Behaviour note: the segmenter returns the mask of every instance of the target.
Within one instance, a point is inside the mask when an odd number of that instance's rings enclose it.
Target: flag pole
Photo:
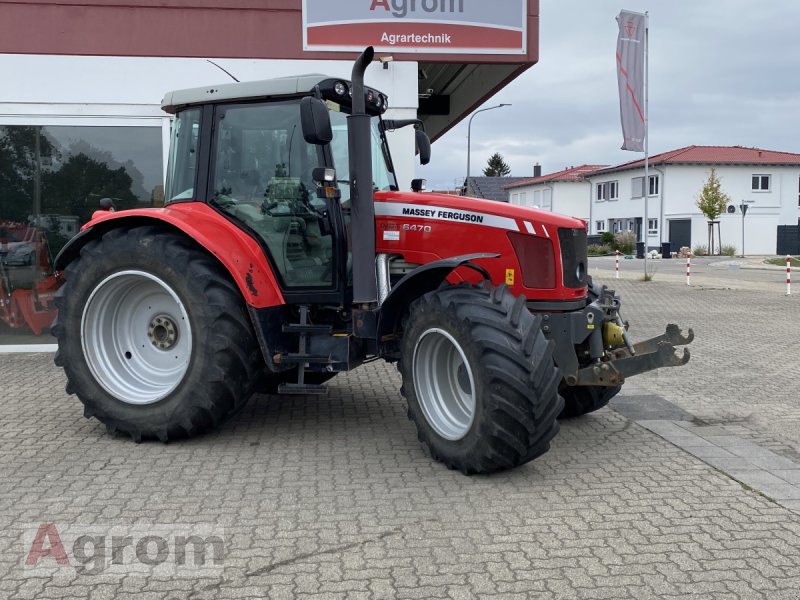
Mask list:
[[[645,119],[644,144],[644,150],[645,154],[644,163],[644,216],[642,228],[642,234],[644,245],[644,281],[647,281],[648,269],[648,231],[649,227],[648,216],[648,205],[650,185],[649,184],[649,12],[645,11],[645,67],[644,90],[644,115]]]

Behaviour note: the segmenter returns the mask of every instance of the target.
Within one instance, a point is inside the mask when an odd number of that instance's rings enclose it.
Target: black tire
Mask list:
[[[564,400],[564,407],[559,416],[559,419],[578,417],[598,410],[606,406],[612,398],[618,394],[622,386],[609,387],[599,386],[566,386],[566,384],[560,392]]]
[[[545,453],[560,427],[556,419],[564,404],[557,391],[561,375],[553,361],[553,342],[546,340],[541,330],[541,318],[527,311],[524,297],[514,297],[505,285],[496,288],[486,285],[479,288],[463,285],[444,287],[421,297],[412,305],[404,326],[399,367],[403,380],[402,391],[408,403],[408,417],[416,425],[419,440],[427,445],[433,458],[465,474],[490,473],[519,466]],[[430,411],[430,401],[420,397],[428,380],[425,367],[426,348],[438,343],[441,348],[449,344],[458,353],[455,377],[451,371],[451,386],[458,385],[475,399],[471,419],[457,439],[441,434],[446,428],[433,422],[426,416],[426,405]],[[472,383],[461,384],[464,371]]]
[[[253,392],[261,366],[259,350],[241,293],[217,262],[187,238],[154,226],[114,229],[84,245],[79,256],[65,269],[66,282],[57,295],[58,318],[52,329],[58,341],[56,364],[64,368],[67,378],[67,393],[76,394],[83,404],[86,418],[95,417],[106,425],[109,431],[126,433],[136,441],[155,438],[163,441],[196,435],[220,424],[244,405]],[[91,316],[87,305],[96,289],[96,298],[103,298],[106,282],[129,277],[147,282],[149,276],[155,277],[166,295],[173,294],[182,303],[181,314],[172,343],[187,337],[185,356],[172,382],[167,382],[163,397],[156,396],[148,403],[135,403],[142,399],[134,394],[114,393],[115,367],[102,368],[100,378],[112,382],[111,388],[97,379],[97,361],[110,357],[122,365],[118,370],[121,378],[132,355],[121,346],[137,346],[132,351],[150,356],[159,349],[133,343],[133,334],[118,343],[116,337],[99,351],[88,344],[100,334],[82,326],[84,311]],[[138,331],[141,320],[117,318],[120,323],[131,323],[128,327],[116,327],[121,332]],[[150,379],[146,367],[136,367],[145,383]],[[155,359],[167,361],[173,349]],[[179,322],[188,320],[190,329]],[[83,350],[85,336],[88,354]]]

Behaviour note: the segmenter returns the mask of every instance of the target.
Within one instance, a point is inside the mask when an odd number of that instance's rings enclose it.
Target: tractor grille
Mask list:
[[[587,234],[585,228],[577,228],[571,229],[561,228],[557,231],[560,245],[563,271],[563,284],[569,288],[581,288],[587,286]]]

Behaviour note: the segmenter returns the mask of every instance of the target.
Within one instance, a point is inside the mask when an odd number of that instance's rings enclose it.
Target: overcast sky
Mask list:
[[[541,0],[540,61],[486,103],[484,107],[510,102],[513,106],[485,112],[474,118],[472,128],[472,175],[481,175],[489,156],[496,151],[503,155],[515,176],[531,176],[534,163],[540,162],[544,174],[582,163],[615,164],[641,158],[643,154],[619,150],[622,140],[619,119],[615,55],[617,31],[615,16],[623,9],[650,13],[650,155],[690,145],[741,145],[800,153],[800,3],[796,0],[640,0],[624,3],[606,0]],[[467,126],[466,119],[434,144],[431,165],[417,168],[418,176],[428,178],[428,189],[454,188],[454,181],[466,175]]]

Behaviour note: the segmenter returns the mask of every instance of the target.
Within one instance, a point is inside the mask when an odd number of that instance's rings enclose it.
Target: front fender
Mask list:
[[[482,272],[487,279],[488,275],[479,267],[467,264],[474,260],[496,258],[502,255],[494,253],[476,253],[447,258],[429,263],[418,267],[403,277],[392,289],[381,306],[378,321],[378,341],[382,342],[383,338],[395,332],[399,322],[412,302],[423,295],[438,288],[451,272],[461,266],[471,266]]]
[[[258,309],[285,304],[284,299],[271,267],[260,245],[248,234],[207,205],[199,202],[175,203],[164,208],[135,209],[116,212],[96,212],[91,221],[82,227],[81,232],[70,240],[56,257],[55,269],[62,270],[79,255],[81,248],[88,242],[101,236],[111,229],[158,224],[182,234],[199,245],[216,258],[232,277],[248,305]]]

